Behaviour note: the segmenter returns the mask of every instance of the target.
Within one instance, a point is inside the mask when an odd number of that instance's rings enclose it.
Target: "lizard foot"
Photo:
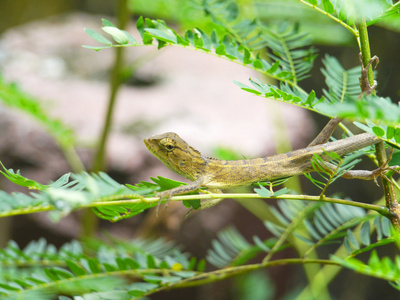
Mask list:
[[[360,86],[361,86],[362,92],[359,97],[363,95],[370,95],[377,86],[377,81],[376,83],[375,79],[373,85],[370,85],[368,77],[368,71],[371,66],[372,63],[375,62],[375,67],[374,65],[374,70],[379,63],[379,59],[376,55],[372,57],[365,67],[363,65],[362,57],[362,53],[359,53],[359,57],[361,65],[362,70],[361,71],[361,77],[359,78]]]
[[[360,51],[359,55],[359,59],[362,67],[362,69],[368,70],[370,67],[372,63],[376,61],[376,63],[374,67],[373,68],[373,69],[377,69],[376,68],[380,61],[379,62],[379,57],[375,55],[373,56],[365,67],[363,67],[362,54]]]
[[[393,152],[393,148],[392,150],[389,155],[389,156],[383,165],[376,169],[372,171],[372,177],[376,185],[379,186],[378,181],[377,183],[377,178],[380,176],[384,178],[389,181],[390,181],[385,174],[388,171],[392,171],[398,174],[400,174],[399,170],[400,166],[389,166],[389,162],[392,158]]]
[[[158,218],[159,209],[161,205],[162,201],[165,197],[167,197],[167,201],[164,207],[165,210],[168,206],[170,201],[173,194],[170,189],[156,194],[157,197],[159,197],[158,203],[157,204],[156,215]]]

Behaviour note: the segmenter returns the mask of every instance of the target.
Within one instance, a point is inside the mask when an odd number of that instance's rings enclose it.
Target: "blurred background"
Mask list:
[[[81,47],[95,43],[84,31],[84,27],[100,30],[102,17],[108,19],[117,25],[126,17],[126,30],[136,37],[135,21],[140,16],[164,20],[179,32],[196,26],[206,31],[211,28],[211,21],[202,11],[196,8],[195,1],[171,0],[126,0],[122,1],[94,0],[18,0],[0,2],[0,80],[8,84],[13,83],[36,100],[42,103],[49,115],[62,121],[75,132],[77,139],[77,151],[87,170],[93,170],[93,161],[104,125],[109,99],[115,95],[116,102],[110,135],[106,147],[106,164],[95,170],[103,170],[120,183],[136,183],[159,175],[182,180],[149,154],[142,141],[144,137],[169,131],[174,131],[196,148],[211,156],[232,154],[249,157],[274,154],[277,147],[281,149],[304,147],[326,123],[327,119],[289,105],[282,105],[241,91],[232,81],[246,82],[248,78],[261,76],[239,65],[198,52],[176,47],[166,47],[159,51],[154,47],[133,47],[124,49],[122,54],[125,83],[115,92],[112,87],[112,72],[117,54],[115,49],[107,49],[97,52]],[[187,209],[180,203],[173,203],[157,217],[152,210],[115,224],[100,221],[96,236],[105,234],[127,239],[163,236],[177,241],[196,257],[204,257],[216,233],[228,226],[235,226],[246,238],[255,235],[266,237],[265,227],[246,208],[245,204],[226,199],[222,204],[184,219]],[[56,179],[67,172],[76,171],[52,137],[30,116],[0,103],[0,159],[7,168],[20,169],[22,174],[43,183]],[[325,78],[320,74],[321,60],[327,53],[337,58],[346,69],[359,65],[357,41],[342,27],[296,1],[261,1],[237,0],[242,13],[250,19],[257,16],[268,23],[283,20],[298,23],[302,31],[310,32],[318,53],[312,75],[299,84],[307,91],[314,89],[321,97]],[[152,299],[242,299],[246,288],[262,285],[254,299],[291,299],[305,283],[302,267],[291,266],[278,268],[196,288],[156,295]],[[29,241],[45,237],[48,242],[59,246],[66,242],[80,237],[82,233],[82,220],[86,215],[95,228],[99,220],[88,213],[79,212],[70,215],[55,224],[43,213],[0,219],[0,243],[2,247],[12,238],[23,248]],[[398,101],[400,94],[399,28],[387,28],[383,23],[369,28],[372,55],[378,55],[380,59],[378,70],[378,94]],[[343,271],[340,280],[334,281],[330,288],[334,299],[375,299],[379,296],[388,299],[396,299],[396,291],[388,289],[388,283]],[[356,200],[380,198],[380,189],[369,184],[357,183],[358,189],[340,180],[341,191]],[[0,177],[0,189],[10,192],[23,190]],[[313,193],[316,189],[306,181],[302,180],[303,193]]]

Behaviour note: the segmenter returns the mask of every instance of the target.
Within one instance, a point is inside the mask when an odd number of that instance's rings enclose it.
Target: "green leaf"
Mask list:
[[[147,275],[143,276],[143,279],[147,282],[156,284],[154,283],[160,283],[162,282],[164,278],[162,276],[152,275]]]
[[[186,183],[162,177],[163,176],[158,176],[157,178],[151,177],[149,178],[154,182],[160,187],[158,190],[158,191],[162,191],[171,189],[182,185],[186,185]]]
[[[392,156],[392,158],[389,163],[389,166],[395,166],[400,165],[400,151],[395,151]]]
[[[155,269],[157,267],[156,262],[154,258],[154,256],[153,256],[149,254],[148,256],[147,254],[147,265],[149,269]]]
[[[107,33],[110,34],[117,43],[124,45],[129,43],[129,39],[125,32],[115,27],[107,26],[106,27],[102,27],[102,30]]]
[[[204,272],[204,271],[206,267],[206,263],[205,259],[202,259],[198,262],[197,267],[197,271],[200,272]]]
[[[139,269],[140,267],[139,263],[135,260],[131,258],[127,257],[126,259],[125,257],[125,264],[132,270]]]
[[[279,60],[277,61],[272,65],[270,69],[268,69],[269,74],[270,73],[274,73],[278,70],[279,70],[280,61]]]
[[[255,188],[254,190],[259,196],[264,197],[271,197],[271,192],[267,189],[264,187],[260,185],[260,188]]]
[[[262,69],[263,67],[263,65],[261,61],[257,59],[257,61],[256,59],[253,63],[254,68],[258,69]]]
[[[146,292],[157,288],[160,287],[156,284],[145,282],[137,282],[130,285],[131,290],[128,293],[129,295],[137,297],[138,296],[140,296]]]
[[[109,46],[97,47],[99,46],[92,46],[84,45],[81,47],[92,50],[99,51],[103,49],[111,48],[112,47],[111,45]]]
[[[271,250],[258,236],[254,236],[253,239],[253,240],[258,247],[262,250],[267,253]]]
[[[336,58],[326,54],[322,61],[324,66],[321,71],[325,78],[325,82],[329,89],[329,91],[323,90],[324,94],[327,99],[331,102],[343,102],[348,96],[353,97],[357,97],[361,92],[359,81],[359,66],[355,67],[349,70],[345,70],[340,63]]]
[[[358,241],[351,230],[348,229],[347,232],[347,237],[350,243],[355,249],[359,249],[360,247],[360,245]]]
[[[0,284],[0,288],[1,288],[12,291],[18,291],[21,289],[13,286],[1,283]]]
[[[52,269],[46,268],[44,268],[44,272],[49,279],[53,281],[58,281],[60,278],[57,274],[52,271]]]
[[[386,135],[387,139],[391,139],[394,138],[395,134],[395,128],[392,126],[388,126],[387,130],[386,131]]]
[[[360,230],[360,238],[362,243],[367,246],[370,245],[370,226],[369,221],[367,221],[363,223]]]
[[[140,16],[137,21],[136,23],[136,27],[138,31],[142,38],[143,38],[143,36],[145,32],[144,30],[145,26],[143,16]]]
[[[379,137],[380,137],[384,136],[385,132],[382,128],[375,126],[371,128],[373,129],[372,130],[374,133],[375,134]]]
[[[112,45],[112,42],[100,34],[93,30],[89,28],[85,28],[84,30],[86,33],[87,34],[94,39],[99,42],[108,45]],[[84,46],[82,47],[89,48],[93,46],[91,46]],[[93,49],[95,48],[94,46]]]
[[[135,45],[139,44],[138,43],[134,37],[128,32],[124,30],[121,31],[126,35],[127,39],[128,37],[129,44]]]
[[[397,144],[400,144],[400,128],[395,128],[395,131],[394,138]]]
[[[274,192],[273,196],[277,197],[282,195],[290,193],[290,189],[286,188],[283,188],[279,190]]]
[[[101,19],[102,21],[103,26],[108,27],[116,27],[112,22],[107,19],[103,18]]]
[[[197,199],[193,200],[186,200],[182,201],[182,202],[186,208],[191,208],[191,207],[196,210],[200,208],[201,204],[201,203],[200,199]]]
[[[78,264],[71,260],[66,260],[66,263],[69,269],[77,276],[82,276],[87,274],[87,272],[81,267]]]
[[[196,272],[190,271],[177,271],[172,274],[174,274],[182,278],[188,278],[192,277],[196,275]]]
[[[12,169],[7,170],[4,165],[0,162],[0,166],[3,168],[4,172],[0,170],[0,173],[4,175],[7,179],[16,184],[22,186],[27,187],[30,189],[41,190],[45,190],[46,186],[39,183],[33,180],[27,178],[19,174],[18,170],[16,174]]]
[[[101,270],[98,264],[98,261],[94,259],[88,259],[88,263],[90,270],[93,274],[96,274],[101,273]]]
[[[309,94],[305,103],[307,105],[311,105],[313,104],[316,97],[316,94],[314,90],[312,90],[310,94]]]
[[[177,42],[177,37],[175,33],[171,30],[170,29],[164,30],[149,28],[145,28],[144,30],[152,36],[159,40],[170,43],[176,44]]]
[[[331,0],[322,0],[323,5],[324,9],[327,13],[332,14],[336,11],[335,10],[331,2],[329,1]]]
[[[224,55],[226,54],[225,50],[225,46],[223,44],[219,45],[215,50],[215,53],[218,55]]]

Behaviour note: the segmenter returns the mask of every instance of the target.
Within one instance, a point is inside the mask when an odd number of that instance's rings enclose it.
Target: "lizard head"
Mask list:
[[[200,152],[193,148],[176,134],[172,132],[152,136],[144,140],[146,146],[152,154],[158,158],[163,164],[173,171],[186,178],[193,181],[197,179],[201,174],[202,169],[206,163]]]

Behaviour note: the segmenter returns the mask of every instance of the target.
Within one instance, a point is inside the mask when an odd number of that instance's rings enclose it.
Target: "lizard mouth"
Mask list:
[[[148,138],[143,140],[145,145],[152,154],[156,155],[157,151],[156,147],[156,143],[154,143],[154,139]]]
[[[152,149],[152,144],[150,139],[144,139],[144,143],[149,150],[150,150],[151,147]]]

